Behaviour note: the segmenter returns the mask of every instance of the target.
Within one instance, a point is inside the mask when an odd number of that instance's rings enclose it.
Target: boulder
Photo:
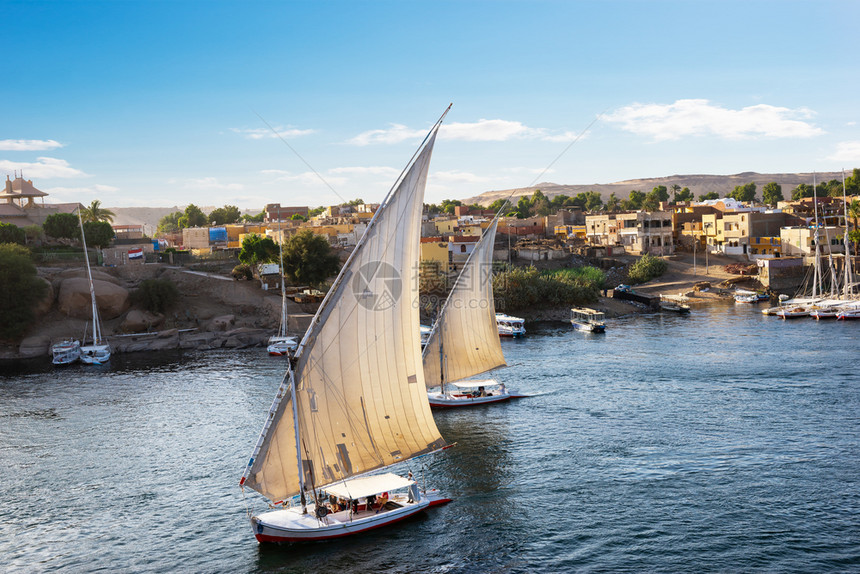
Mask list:
[[[55,291],[50,281],[43,277],[39,277],[47,286],[46,292],[43,298],[39,301],[34,309],[36,316],[41,316],[48,312],[53,305],[55,298]]]
[[[235,315],[229,314],[231,315],[224,315],[213,318],[207,325],[206,330],[211,331],[225,331],[236,323]]]
[[[60,311],[72,317],[86,319],[91,318],[91,302],[88,279],[84,278],[67,278],[62,281],[59,290],[58,303]],[[127,308],[129,304],[129,291],[123,287],[106,281],[94,279],[93,284],[100,317],[104,320],[109,320],[120,316]]]
[[[41,356],[50,354],[50,336],[34,336],[28,337],[22,340],[19,347],[19,355],[25,358]]]
[[[120,327],[120,330],[127,333],[136,333],[145,332],[158,327],[164,320],[164,315],[160,314],[155,314],[145,311],[135,309],[128,312]]]
[[[80,267],[82,268],[68,269],[57,274],[57,277],[62,280],[73,278],[87,278],[87,271],[85,267]],[[108,273],[97,269],[92,269],[91,272],[93,280],[101,280],[119,285],[122,283],[119,279]]]

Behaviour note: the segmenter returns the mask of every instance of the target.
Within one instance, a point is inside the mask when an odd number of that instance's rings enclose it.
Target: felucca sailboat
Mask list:
[[[82,363],[99,365],[109,361],[111,354],[111,349],[109,344],[102,338],[100,321],[98,313],[98,309],[87,249],[84,230],[80,210],[78,210],[80,228],[82,235],[82,241],[91,298],[93,334],[92,343],[81,345],[79,358]]]
[[[276,335],[271,336],[268,341],[267,351],[269,355],[276,356],[288,356],[296,351],[298,344],[297,338],[287,335],[287,329],[288,321],[283,262],[283,236],[280,223],[280,210],[278,210],[279,260],[280,280],[281,295],[282,301],[279,331]]]
[[[423,352],[424,373],[430,405],[437,408],[471,406],[505,401],[522,395],[511,394],[502,383],[492,379],[476,380],[463,380],[506,365],[497,329],[492,281],[492,258],[498,219],[495,219],[485,232],[464,265],[438,316]]]
[[[270,500],[274,509],[249,517],[256,537],[260,542],[298,542],[339,538],[387,525],[449,500],[431,491],[421,491],[411,475],[403,477],[393,473],[372,474],[391,465],[447,448],[437,428],[426,397],[419,342],[418,282],[419,240],[426,176],[435,138],[444,114],[426,137],[423,147],[389,192],[319,308],[290,363],[240,484],[255,490]]]

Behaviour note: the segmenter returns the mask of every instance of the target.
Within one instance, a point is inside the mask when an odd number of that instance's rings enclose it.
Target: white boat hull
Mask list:
[[[52,345],[52,363],[55,365],[66,365],[71,364],[79,360],[81,352],[81,348],[78,341],[63,341],[63,342]]]
[[[356,515],[347,509],[318,519],[315,515],[315,508],[311,503],[306,514],[302,514],[300,506],[266,512],[250,518],[258,542],[308,542],[328,540],[362,533],[399,522],[415,515],[430,507],[445,504],[451,500],[433,493],[429,493],[416,502],[407,502],[405,497],[391,499],[402,506],[398,508],[380,511],[362,509]]]
[[[513,397],[507,392],[479,397],[473,397],[464,393],[454,393],[428,392],[428,399],[431,407],[436,408],[452,408],[476,406],[507,401]]]
[[[80,361],[85,364],[98,365],[106,363],[111,358],[111,348],[107,345],[90,345],[81,347]]]

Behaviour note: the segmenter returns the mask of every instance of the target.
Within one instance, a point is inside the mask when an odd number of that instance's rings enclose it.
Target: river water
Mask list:
[[[253,539],[238,481],[283,373],[283,362],[259,350],[114,356],[109,367],[56,369],[44,362],[4,368],[0,377],[0,570],[11,572],[499,572],[860,571],[860,379],[857,368],[860,325],[849,322],[780,321],[749,305],[713,304],[695,308],[690,316],[646,314],[610,320],[605,335],[579,333],[562,324],[535,325],[526,339],[502,342],[509,367],[495,374],[509,386],[538,396],[501,405],[435,414],[442,435],[457,446],[407,467],[455,501],[397,526],[342,541],[305,546],[261,546]],[[249,491],[246,502],[261,510],[260,499]]]

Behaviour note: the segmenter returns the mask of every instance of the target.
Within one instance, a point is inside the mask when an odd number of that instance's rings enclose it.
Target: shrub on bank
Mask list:
[[[638,261],[630,266],[628,273],[628,281],[634,284],[643,283],[649,280],[662,275],[667,270],[668,264],[664,259],[647,254]]]
[[[231,273],[232,277],[236,280],[253,280],[253,271],[251,266],[247,264],[239,264],[233,268]]]
[[[596,301],[604,280],[603,272],[598,269],[589,267],[540,272],[534,268],[515,268],[507,268],[493,277],[494,297],[498,308],[519,309],[576,305]]]
[[[131,299],[134,304],[152,313],[162,313],[175,304],[179,298],[179,291],[175,284],[171,281],[166,279],[148,279],[141,282],[140,287],[131,294]]]
[[[22,246],[14,243],[0,243],[0,319],[0,339],[16,340],[23,335],[35,318],[34,308],[44,296],[47,290],[47,283],[39,278],[29,250]]]

